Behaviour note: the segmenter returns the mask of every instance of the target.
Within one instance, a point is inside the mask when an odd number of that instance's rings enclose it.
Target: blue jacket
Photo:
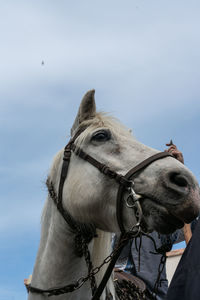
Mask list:
[[[142,236],[142,244],[140,252],[140,269],[139,266],[139,253],[138,249],[139,245],[139,238],[136,238],[136,243],[138,244],[138,248],[134,240],[129,242],[129,243],[123,250],[117,263],[116,267],[123,269],[127,272],[140,278],[145,282],[148,289],[153,294],[155,283],[157,279],[158,274],[158,270],[162,254],[152,254],[151,252],[155,253],[155,248],[152,240],[145,236]],[[154,239],[157,248],[163,247],[163,245],[167,245],[168,249],[167,251],[171,250],[172,245],[178,237],[179,231],[178,231],[171,235],[160,235],[156,232],[153,232],[149,235]],[[160,284],[158,288],[156,299],[161,300],[165,299],[167,293],[168,287],[168,281],[166,275],[166,267],[165,265],[161,275],[160,280]]]

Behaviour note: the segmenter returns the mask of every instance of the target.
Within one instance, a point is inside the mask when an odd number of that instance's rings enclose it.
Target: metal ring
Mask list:
[[[126,206],[129,208],[133,208],[135,205],[136,201],[131,194],[129,195],[128,196],[126,200]]]

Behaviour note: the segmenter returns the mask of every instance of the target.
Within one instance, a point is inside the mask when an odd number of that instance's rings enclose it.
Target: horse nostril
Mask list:
[[[182,175],[178,173],[174,172],[172,174],[171,172],[169,179],[170,177],[170,180],[172,183],[177,185],[178,186],[182,187],[186,187],[188,186],[188,182],[186,178]]]

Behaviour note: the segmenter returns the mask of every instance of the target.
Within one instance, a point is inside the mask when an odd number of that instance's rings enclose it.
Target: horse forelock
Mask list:
[[[83,130],[79,137],[78,137],[76,142],[79,147],[85,140],[89,133],[95,130],[96,129],[104,127],[112,129],[112,132],[117,135],[121,134],[123,131],[123,134],[128,136],[129,138],[131,133],[131,132],[127,127],[120,123],[120,121],[116,118],[104,112],[98,112],[100,113],[96,113],[95,117],[91,119],[85,121],[80,124],[80,125],[75,132]],[[58,166],[62,157],[63,153],[63,149],[62,149],[54,156],[53,160],[49,174],[51,175],[51,178],[55,178],[55,174],[57,173]]]
[[[84,129],[80,135],[77,139],[77,145],[79,146],[84,142],[88,135],[89,134],[96,129],[104,127],[107,128],[112,129],[112,132],[116,135],[121,135],[123,132],[123,136],[126,136],[130,138],[131,132],[131,131],[116,118],[104,112],[98,112],[100,113],[96,113],[95,117],[91,119],[89,119],[81,123],[79,127],[76,131],[77,132],[80,130]]]

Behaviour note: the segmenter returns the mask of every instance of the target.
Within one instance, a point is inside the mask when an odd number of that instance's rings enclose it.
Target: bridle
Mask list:
[[[72,152],[79,157],[92,165],[96,168],[103,174],[116,181],[119,185],[117,196],[116,210],[118,225],[121,232],[121,240],[124,241],[139,235],[141,228],[142,211],[139,200],[142,197],[134,192],[134,183],[132,178],[135,174],[148,166],[155,161],[169,156],[174,157],[168,152],[160,152],[146,159],[127,172],[126,176],[119,174],[104,164],[103,164],[85,152],[75,144],[77,138],[86,128],[83,127],[78,130],[74,136],[69,142],[64,149],[63,161],[57,197],[53,183],[47,178],[47,185],[50,195],[57,207],[59,211],[71,229],[76,235],[75,240],[77,241],[81,240],[86,248],[86,257],[90,254],[87,249],[87,245],[96,234],[96,227],[92,224],[84,224],[77,222],[63,206],[63,189],[65,181],[67,177],[70,160]],[[121,251],[126,243],[127,242],[122,242],[113,256],[101,282],[97,289],[94,276],[90,276],[92,292],[93,295],[92,300],[98,300],[100,297],[104,289],[114,267],[116,261],[119,256]],[[132,209],[135,217],[135,223],[127,233],[123,223],[123,204],[124,206],[123,198],[125,198],[125,203],[127,207]],[[39,289],[29,285],[27,288],[29,292],[36,293],[49,293],[54,289],[45,290]],[[71,292],[77,289],[77,288],[72,289],[68,288],[64,293]],[[81,256],[84,254],[77,249],[77,255]],[[92,269],[92,264],[87,268],[89,273]],[[64,288],[57,289],[55,295],[59,295],[59,291]],[[73,285],[69,285],[66,287],[70,287]]]
[[[136,227],[141,220],[141,214],[140,216],[141,208],[139,202],[140,195],[136,194],[134,190],[134,183],[131,178],[138,172],[142,170],[155,161],[169,156],[174,157],[168,152],[160,152],[146,159],[128,171],[126,175],[119,174],[104,164],[103,164],[85,152],[79,147],[75,145],[76,138],[86,129],[84,128],[78,130],[74,136],[69,142],[64,149],[63,162],[58,192],[58,200],[57,207],[60,212],[66,220],[69,223],[73,226],[71,222],[72,218],[69,214],[63,207],[62,200],[62,196],[64,183],[67,177],[68,169],[70,161],[72,151],[78,156],[82,159],[88,162],[96,168],[103,174],[116,181],[119,185],[117,197],[116,211],[118,224],[121,232],[123,235],[126,231],[123,224],[123,204],[122,197],[125,191],[128,191],[128,195],[126,201],[126,205],[131,208],[137,206],[139,215],[136,218],[138,222],[135,225]]]

